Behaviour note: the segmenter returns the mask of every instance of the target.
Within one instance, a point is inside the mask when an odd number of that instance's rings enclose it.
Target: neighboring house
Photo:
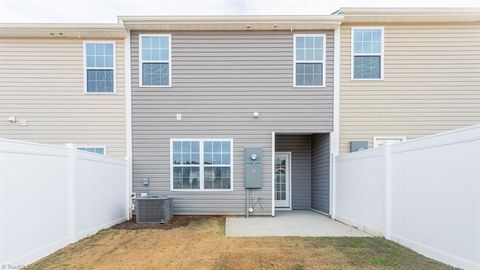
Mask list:
[[[133,190],[138,196],[143,192],[158,195],[168,195],[174,198],[174,211],[178,214],[215,214],[242,215],[246,213],[247,194],[245,179],[245,152],[247,148],[260,148],[256,162],[262,162],[260,167],[247,170],[249,174],[253,172],[261,177],[261,186],[248,194],[249,205],[254,208],[253,214],[272,215],[274,202],[277,209],[312,209],[329,213],[329,133],[333,131],[334,47],[334,29],[339,26],[340,16],[311,16],[287,17],[233,16],[223,17],[120,17],[130,35],[131,49],[131,70],[133,161]]]
[[[342,8],[336,13],[344,16],[341,29],[340,120],[340,152],[350,152],[350,142],[364,142],[371,148],[389,141],[401,141],[479,123],[480,119],[480,13],[478,9],[392,9]]]
[[[252,206],[254,215],[274,215],[276,210],[311,209],[328,214],[332,208],[333,170],[332,157],[339,153],[410,139],[480,122],[480,12],[476,10],[454,9],[369,9],[347,8],[326,16],[270,16],[119,17],[119,23],[107,25],[77,24],[0,24],[0,137],[55,144],[74,143],[82,150],[129,158],[133,192],[137,195],[167,195],[174,198],[175,214],[211,214],[242,215]]]
[[[124,157],[126,153],[124,58],[124,27],[117,24],[96,25],[92,24],[0,24],[0,137],[53,144],[75,143],[84,150],[120,157]]]

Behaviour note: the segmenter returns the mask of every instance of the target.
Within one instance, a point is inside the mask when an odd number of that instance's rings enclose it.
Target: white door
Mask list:
[[[275,179],[275,207],[282,208],[290,208],[290,183],[291,179],[290,172],[290,153],[276,153],[275,158],[275,169],[274,173]]]

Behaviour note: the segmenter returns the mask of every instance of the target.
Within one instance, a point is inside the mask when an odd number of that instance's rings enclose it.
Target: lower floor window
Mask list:
[[[173,170],[174,189],[199,189],[200,185],[200,168],[198,167],[174,167]]]
[[[374,148],[380,147],[385,145],[387,144],[391,144],[398,143],[406,141],[406,137],[402,136],[386,136],[384,137],[374,137]]]
[[[105,147],[101,147],[91,146],[93,147],[87,146],[77,147],[78,150],[90,152],[99,154],[104,155],[106,154]]]
[[[225,139],[215,139],[209,140],[205,139],[197,140],[181,139],[183,140],[171,140],[171,181],[173,190],[230,190],[232,187],[232,141]]]
[[[230,176],[231,172],[230,171],[230,167],[205,167],[204,170],[204,188],[207,189],[230,189],[230,181],[231,177]]]

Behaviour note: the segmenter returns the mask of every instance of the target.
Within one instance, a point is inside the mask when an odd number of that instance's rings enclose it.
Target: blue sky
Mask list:
[[[99,23],[116,22],[116,15],[242,15],[258,15],[262,14],[269,15],[329,14],[340,7],[443,7],[480,7],[480,0],[343,0],[218,0],[75,0],[0,0],[0,22],[4,23],[15,22],[95,22]]]

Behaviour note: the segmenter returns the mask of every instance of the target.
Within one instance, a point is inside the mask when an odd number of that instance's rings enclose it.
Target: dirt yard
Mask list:
[[[28,269],[223,269],[381,269],[451,269],[451,268],[417,254],[392,242],[379,238],[311,238],[289,237],[247,238],[228,238],[224,236],[225,218],[177,218],[172,225],[164,226],[137,225],[133,223],[125,223],[108,230],[104,230],[93,236],[68,246],[28,267]]]

